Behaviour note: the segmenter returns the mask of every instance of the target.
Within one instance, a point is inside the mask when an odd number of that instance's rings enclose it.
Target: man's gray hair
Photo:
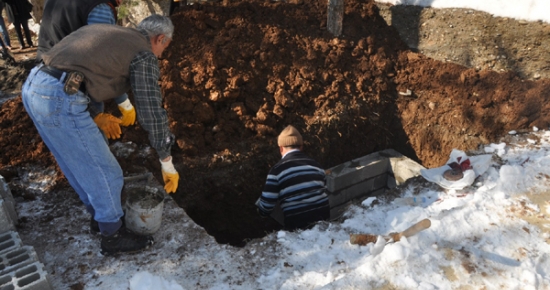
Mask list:
[[[170,18],[160,15],[154,14],[149,16],[144,19],[138,24],[137,28],[146,32],[149,37],[151,38],[162,34],[171,39],[174,30],[174,26]]]

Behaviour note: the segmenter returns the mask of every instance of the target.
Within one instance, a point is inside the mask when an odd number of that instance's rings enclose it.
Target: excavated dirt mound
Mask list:
[[[393,27],[388,26],[372,1],[346,1],[343,36],[336,38],[326,30],[326,2],[289,3],[258,1],[227,2],[222,3],[198,4],[178,8],[172,17],[175,27],[174,39],[160,63],[162,71],[161,84],[172,131],[177,135],[177,144],[172,151],[176,166],[182,177],[178,191],[173,196],[192,218],[220,242],[238,245],[278,228],[272,220],[258,218],[254,204],[260,193],[268,171],[280,158],[276,144],[276,136],[288,123],[296,126],[304,135],[305,151],[327,168],[379,150],[393,148],[428,167],[441,166],[453,148],[468,150],[495,141],[510,130],[527,130],[534,126],[546,129],[550,123],[548,108],[550,80],[530,81],[521,79],[513,72],[476,71],[456,64],[439,62],[409,50]],[[0,172],[8,181],[18,178],[19,168],[33,164],[45,167],[55,167],[58,175],[57,186],[68,186],[25,112],[19,97],[3,103],[0,113]],[[127,175],[150,170],[161,181],[160,166],[157,155],[143,156],[135,152],[127,157],[117,157]],[[138,126],[123,129],[122,142],[131,142],[141,149],[149,146],[146,133]],[[119,114],[112,103],[107,108],[114,114]],[[13,192],[23,194],[24,188],[16,188]]]

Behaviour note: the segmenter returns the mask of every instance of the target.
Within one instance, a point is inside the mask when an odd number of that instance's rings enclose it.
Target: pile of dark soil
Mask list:
[[[254,204],[261,191],[268,169],[279,160],[276,136],[288,123],[296,126],[304,135],[306,151],[326,168],[383,149],[392,148],[428,167],[441,166],[452,149],[470,150],[494,141],[511,130],[527,130],[533,126],[546,129],[550,122],[549,116],[550,80],[533,81],[523,80],[513,72],[478,71],[459,65],[434,60],[409,50],[395,29],[387,25],[373,1],[346,1],[343,36],[336,38],[326,30],[326,2],[309,1],[299,4],[259,1],[239,1],[180,7],[172,17],[176,29],[173,41],[160,61],[162,72],[161,84],[172,131],[177,135],[177,144],[172,151],[176,166],[182,178],[178,191],[173,196],[193,219],[221,242],[239,245],[247,239],[258,237],[278,227],[273,221],[258,218]],[[57,166],[24,111],[19,97],[3,104],[0,113],[0,173],[8,178],[17,178],[17,168],[30,164]],[[126,174],[150,171],[161,181],[160,166],[156,155],[143,157],[137,154],[118,159]],[[146,133],[138,125],[123,130],[122,142],[132,142],[141,147],[149,146]],[[59,172],[58,186],[68,185]],[[118,110],[110,103],[109,109],[116,115]]]

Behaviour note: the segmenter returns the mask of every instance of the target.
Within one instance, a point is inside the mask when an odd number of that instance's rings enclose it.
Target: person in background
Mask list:
[[[303,146],[302,136],[294,126],[287,126],[278,137],[278,145],[282,159],[270,169],[260,198],[257,204],[259,214],[265,217],[271,214],[275,206],[279,203],[284,215],[284,229],[293,230],[300,228],[305,228],[317,221],[330,219],[330,208],[325,183],[325,172],[317,162],[302,152]]]
[[[9,37],[9,33],[7,28],[5,24],[4,18],[2,17],[2,13],[6,5],[3,0],[0,0],[0,33],[3,38],[3,48],[4,46],[9,50],[11,50],[11,42]]]
[[[122,0],[81,0],[77,1],[69,0],[49,0],[45,2],[43,14],[40,27],[37,51],[37,61],[42,59],[41,55],[47,51],[69,34],[86,25],[97,24],[111,24],[115,25],[117,20],[117,12],[116,8],[122,3]]]
[[[45,5],[39,33],[37,53],[37,62],[42,61],[42,54],[48,51],[65,37],[74,31],[86,25],[99,24],[110,24],[115,25],[117,21],[117,7],[122,4],[122,0],[47,0]],[[120,125],[125,126],[135,125],[136,115],[135,109],[128,98],[128,96],[125,91],[122,95],[114,99],[122,116],[120,124],[111,122],[109,120],[117,121],[109,114],[103,114],[104,118],[101,123],[105,126],[119,127]],[[104,102],[91,102],[90,109],[97,114],[104,112]],[[105,134],[108,139],[116,139],[120,137],[120,133],[115,134]],[[120,128],[116,132],[121,131]]]
[[[31,36],[30,31],[28,24],[28,20],[32,18],[30,13],[33,7],[31,3],[26,0],[4,0],[5,3],[9,5],[7,14],[9,22],[13,23],[18,39],[21,45],[21,49],[25,49],[34,46]],[[25,35],[25,38],[27,43],[26,46],[23,38],[23,31]],[[24,28],[22,32],[21,28]]]
[[[54,156],[61,170],[86,207],[98,224],[101,235],[101,253],[108,254],[139,251],[148,247],[154,242],[152,236],[135,234],[126,228],[122,220],[121,194],[124,182],[122,169],[106,143],[103,135],[94,121],[98,117],[88,110],[90,98],[98,102],[115,98],[131,88],[135,96],[137,116],[142,127],[148,132],[151,145],[158,154],[166,192],[173,193],[178,189],[179,175],[174,166],[170,152],[175,139],[169,128],[167,113],[162,106],[162,96],[158,82],[160,75],[158,59],[171,42],[174,26],[168,17],[151,15],[140,22],[136,29],[104,24],[87,25],[68,35],[42,56],[43,62],[32,69],[22,88],[22,100],[26,111],[33,121],[41,137]]]

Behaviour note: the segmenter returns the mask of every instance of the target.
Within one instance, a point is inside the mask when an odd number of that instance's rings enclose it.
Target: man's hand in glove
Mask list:
[[[105,134],[109,139],[116,139],[120,138],[121,134],[121,130],[120,126],[121,120],[117,118],[110,114],[104,113],[99,113],[94,119],[94,121],[97,125]]]
[[[121,125],[123,126],[127,126],[135,124],[136,116],[136,112],[134,107],[129,100],[130,99],[126,99],[125,101],[117,105],[119,109],[122,114],[122,120]]]
[[[162,172],[163,179],[165,184],[164,188],[167,193],[175,193],[178,186],[179,179],[179,175],[177,171],[176,171],[172,162],[172,157],[170,156],[167,161],[160,160],[161,164]]]

